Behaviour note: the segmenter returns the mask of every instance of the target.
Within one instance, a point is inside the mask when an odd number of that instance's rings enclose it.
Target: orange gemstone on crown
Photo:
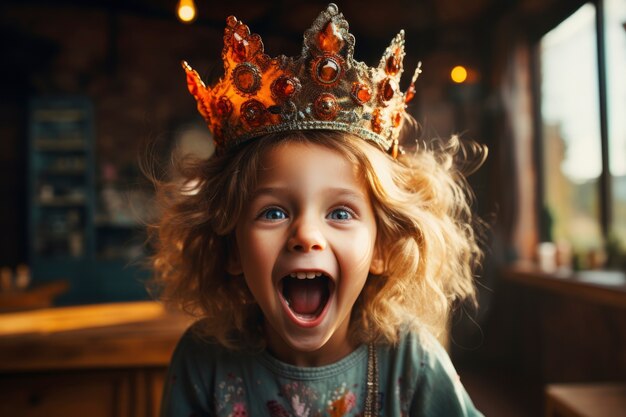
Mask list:
[[[273,96],[278,99],[285,100],[290,98],[294,96],[301,88],[300,81],[294,77],[281,76],[272,83],[271,87],[271,91]]]
[[[322,51],[331,53],[335,54],[339,52],[342,48],[344,44],[344,41],[342,36],[336,25],[330,20],[324,27],[322,31],[318,35],[318,45]]]
[[[395,81],[389,78],[384,78],[386,79],[382,80],[379,86],[379,90],[380,98],[383,102],[387,102],[391,100],[394,96],[397,90],[397,85]]]
[[[370,101],[372,95],[370,89],[367,85],[361,83],[355,82],[351,93],[352,98],[359,104],[364,104]]]
[[[267,117],[267,111],[265,107],[262,103],[257,100],[251,99],[242,104],[240,111],[243,119],[249,126],[254,128],[259,127],[265,124]]]
[[[248,41],[244,39],[241,35],[234,31],[233,36],[233,41],[232,45],[234,54],[240,62],[246,60],[247,55],[247,51]]]
[[[412,83],[407,90],[405,94],[405,104],[408,104],[414,97],[416,93],[416,90],[414,84]]]
[[[393,115],[392,120],[392,125],[393,127],[397,127],[401,124],[402,118],[402,114],[399,112],[397,112]]]
[[[321,120],[331,120],[335,118],[339,110],[339,106],[335,97],[331,94],[327,93],[322,93],[316,100],[314,105],[314,109],[316,117]]]
[[[324,57],[318,60],[314,68],[316,80],[325,85],[334,85],[338,80],[341,73],[341,65],[338,60],[333,57]]]
[[[220,117],[225,118],[229,116],[232,112],[233,107],[231,102],[227,97],[223,96],[217,101],[216,106],[217,112]]]
[[[254,94],[261,87],[261,78],[259,70],[253,64],[247,63],[241,63],[233,71],[233,82],[238,90],[245,94]]]
[[[376,133],[380,134],[382,131],[383,126],[382,125],[382,119],[380,109],[376,109],[373,113],[372,119],[371,122],[372,130]]]
[[[400,49],[396,49],[392,55],[387,58],[385,68],[385,72],[389,75],[396,75],[400,71],[402,59],[400,53]]]

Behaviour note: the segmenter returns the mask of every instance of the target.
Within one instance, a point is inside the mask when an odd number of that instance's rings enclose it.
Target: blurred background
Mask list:
[[[207,80],[222,76],[220,55],[226,16],[235,15],[263,38],[268,55],[299,55],[303,33],[328,2],[323,1],[215,0],[5,0],[0,8],[0,271],[0,415],[155,415],[168,356],[189,320],[152,302],[144,283],[150,276],[145,225],[154,219],[153,189],[138,167],[147,153],[165,171],[172,151],[211,153],[211,138],[187,90],[180,60],[187,60]],[[460,136],[489,146],[488,162],[469,179],[477,197],[475,209],[490,227],[483,239],[487,257],[477,279],[480,308],[460,307],[451,321],[447,344],[460,376],[478,407],[488,416],[624,415],[626,363],[626,0],[388,0],[336,1],[356,38],[355,58],[373,66],[400,28],[407,32],[403,91],[419,60],[423,67],[409,111],[420,122],[422,138]]]

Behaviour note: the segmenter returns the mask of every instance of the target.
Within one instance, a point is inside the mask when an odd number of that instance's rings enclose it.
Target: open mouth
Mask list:
[[[332,281],[328,276],[321,272],[316,271],[308,272],[295,272],[284,277],[281,281],[281,292],[286,305],[297,319],[305,321],[313,321],[321,315],[328,303],[334,285]]]

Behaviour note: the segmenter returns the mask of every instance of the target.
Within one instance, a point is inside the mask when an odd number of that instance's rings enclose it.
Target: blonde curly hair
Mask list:
[[[234,150],[202,160],[184,160],[177,163],[178,178],[157,183],[157,197],[162,213],[159,222],[149,227],[156,251],[151,260],[155,273],[154,282],[162,299],[196,317],[204,319],[197,328],[201,333],[232,349],[264,347],[262,313],[243,280],[235,279],[225,270],[230,251],[234,250],[233,235],[240,213],[255,189],[260,161],[264,153],[288,141],[308,141],[340,153],[354,164],[370,193],[377,224],[377,247],[383,257],[384,271],[380,276],[369,276],[352,312],[350,334],[354,342],[396,343],[400,329],[420,329],[424,327],[437,334],[444,329],[451,306],[458,300],[475,301],[474,272],[482,257],[474,227],[476,223],[470,207],[472,198],[462,167],[473,160],[480,164],[487,153],[479,151],[468,153],[457,137],[427,144],[417,142],[415,147],[393,159],[368,142],[350,134],[333,131],[300,131],[265,136]]]

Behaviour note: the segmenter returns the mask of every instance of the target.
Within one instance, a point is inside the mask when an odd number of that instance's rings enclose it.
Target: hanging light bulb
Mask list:
[[[468,74],[468,73],[465,67],[459,65],[454,67],[451,71],[450,76],[453,82],[458,83],[462,83],[466,81]]]
[[[179,0],[177,7],[177,15],[179,19],[184,23],[191,23],[196,17],[196,7],[193,0]]]

